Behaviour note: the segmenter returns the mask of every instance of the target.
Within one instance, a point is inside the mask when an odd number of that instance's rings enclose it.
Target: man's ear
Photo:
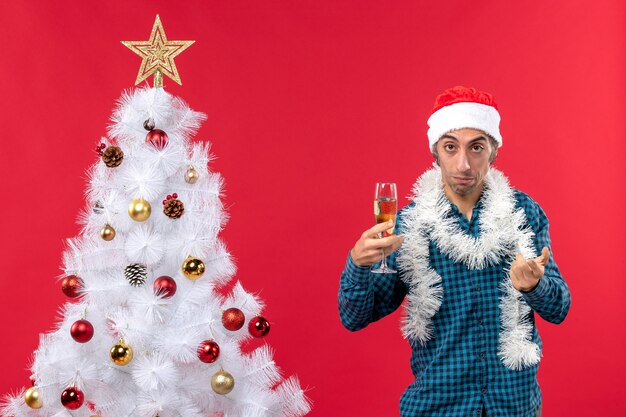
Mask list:
[[[437,143],[435,143],[431,148],[431,153],[434,159],[435,159],[435,164],[436,162],[437,166],[440,166],[439,162],[439,158],[438,153],[436,149]]]

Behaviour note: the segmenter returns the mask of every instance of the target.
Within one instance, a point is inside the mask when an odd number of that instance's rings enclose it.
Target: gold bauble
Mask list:
[[[150,203],[146,200],[139,198],[140,199],[135,199],[131,201],[128,208],[128,212],[131,218],[136,221],[141,222],[146,220],[150,217],[151,213],[151,207]]]
[[[203,261],[197,258],[192,257],[188,257],[184,262],[182,266],[182,271],[185,276],[189,279],[193,281],[197,280],[201,277],[205,270],[205,265]]]
[[[107,224],[101,229],[100,234],[103,240],[108,241],[110,241],[114,239],[116,234],[115,229],[108,224]]]
[[[25,402],[30,408],[35,409],[40,409],[43,405],[40,395],[38,391],[35,387],[30,387],[24,394],[24,398]]]
[[[122,341],[112,346],[110,353],[111,360],[117,365],[124,366],[131,362],[133,355],[133,351],[131,347],[126,344]]]
[[[211,377],[211,387],[217,394],[224,395],[229,393],[233,390],[235,383],[234,377],[229,373],[221,369]]]
[[[190,184],[195,184],[199,177],[198,173],[193,166],[190,166],[186,172],[185,175],[185,181]]]

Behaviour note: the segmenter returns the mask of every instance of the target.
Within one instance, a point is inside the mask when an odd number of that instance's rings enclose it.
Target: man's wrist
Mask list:
[[[351,253],[352,252],[350,249],[346,262],[345,269],[348,275],[352,278],[357,281],[364,281],[368,280],[370,270],[370,266],[361,266],[356,264],[353,259]]]
[[[550,286],[549,281],[545,275],[538,282],[530,291],[520,291],[525,300],[530,303],[542,300],[546,297],[549,292]]]
[[[541,280],[542,279],[538,280],[532,288],[528,289],[521,289],[519,290],[521,293],[526,294],[533,292],[537,287],[538,285]]]

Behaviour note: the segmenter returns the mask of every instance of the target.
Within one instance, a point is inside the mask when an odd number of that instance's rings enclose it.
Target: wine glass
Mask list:
[[[390,221],[394,221],[392,227],[379,234],[379,238],[386,237],[393,235],[396,221],[397,209],[397,198],[396,183],[376,183],[374,206],[375,221],[378,224]],[[377,268],[372,270],[373,273],[396,273],[397,271],[392,269],[387,266],[386,257],[383,249],[381,249],[382,253],[382,260],[380,266]]]

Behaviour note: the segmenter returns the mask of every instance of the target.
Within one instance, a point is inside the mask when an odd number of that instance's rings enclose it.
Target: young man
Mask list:
[[[551,323],[562,323],[570,307],[569,291],[551,254],[548,219],[539,205],[526,194],[511,187],[503,173],[490,166],[503,142],[499,130],[500,117],[492,95],[472,88],[454,87],[438,96],[428,124],[429,145],[436,161],[417,181],[413,189],[414,201],[399,212],[395,236],[378,239],[378,234],[391,226],[385,222],[365,231],[351,250],[340,281],[339,308],[342,323],[349,330],[356,331],[396,310],[406,297],[407,301],[403,332],[413,348],[411,366],[416,379],[406,390],[400,400],[401,416],[444,416],[533,417],[541,415],[541,394],[536,377],[542,346],[535,324],[535,313]],[[382,252],[388,257],[388,263],[398,274],[373,274],[369,268],[381,260]]]

